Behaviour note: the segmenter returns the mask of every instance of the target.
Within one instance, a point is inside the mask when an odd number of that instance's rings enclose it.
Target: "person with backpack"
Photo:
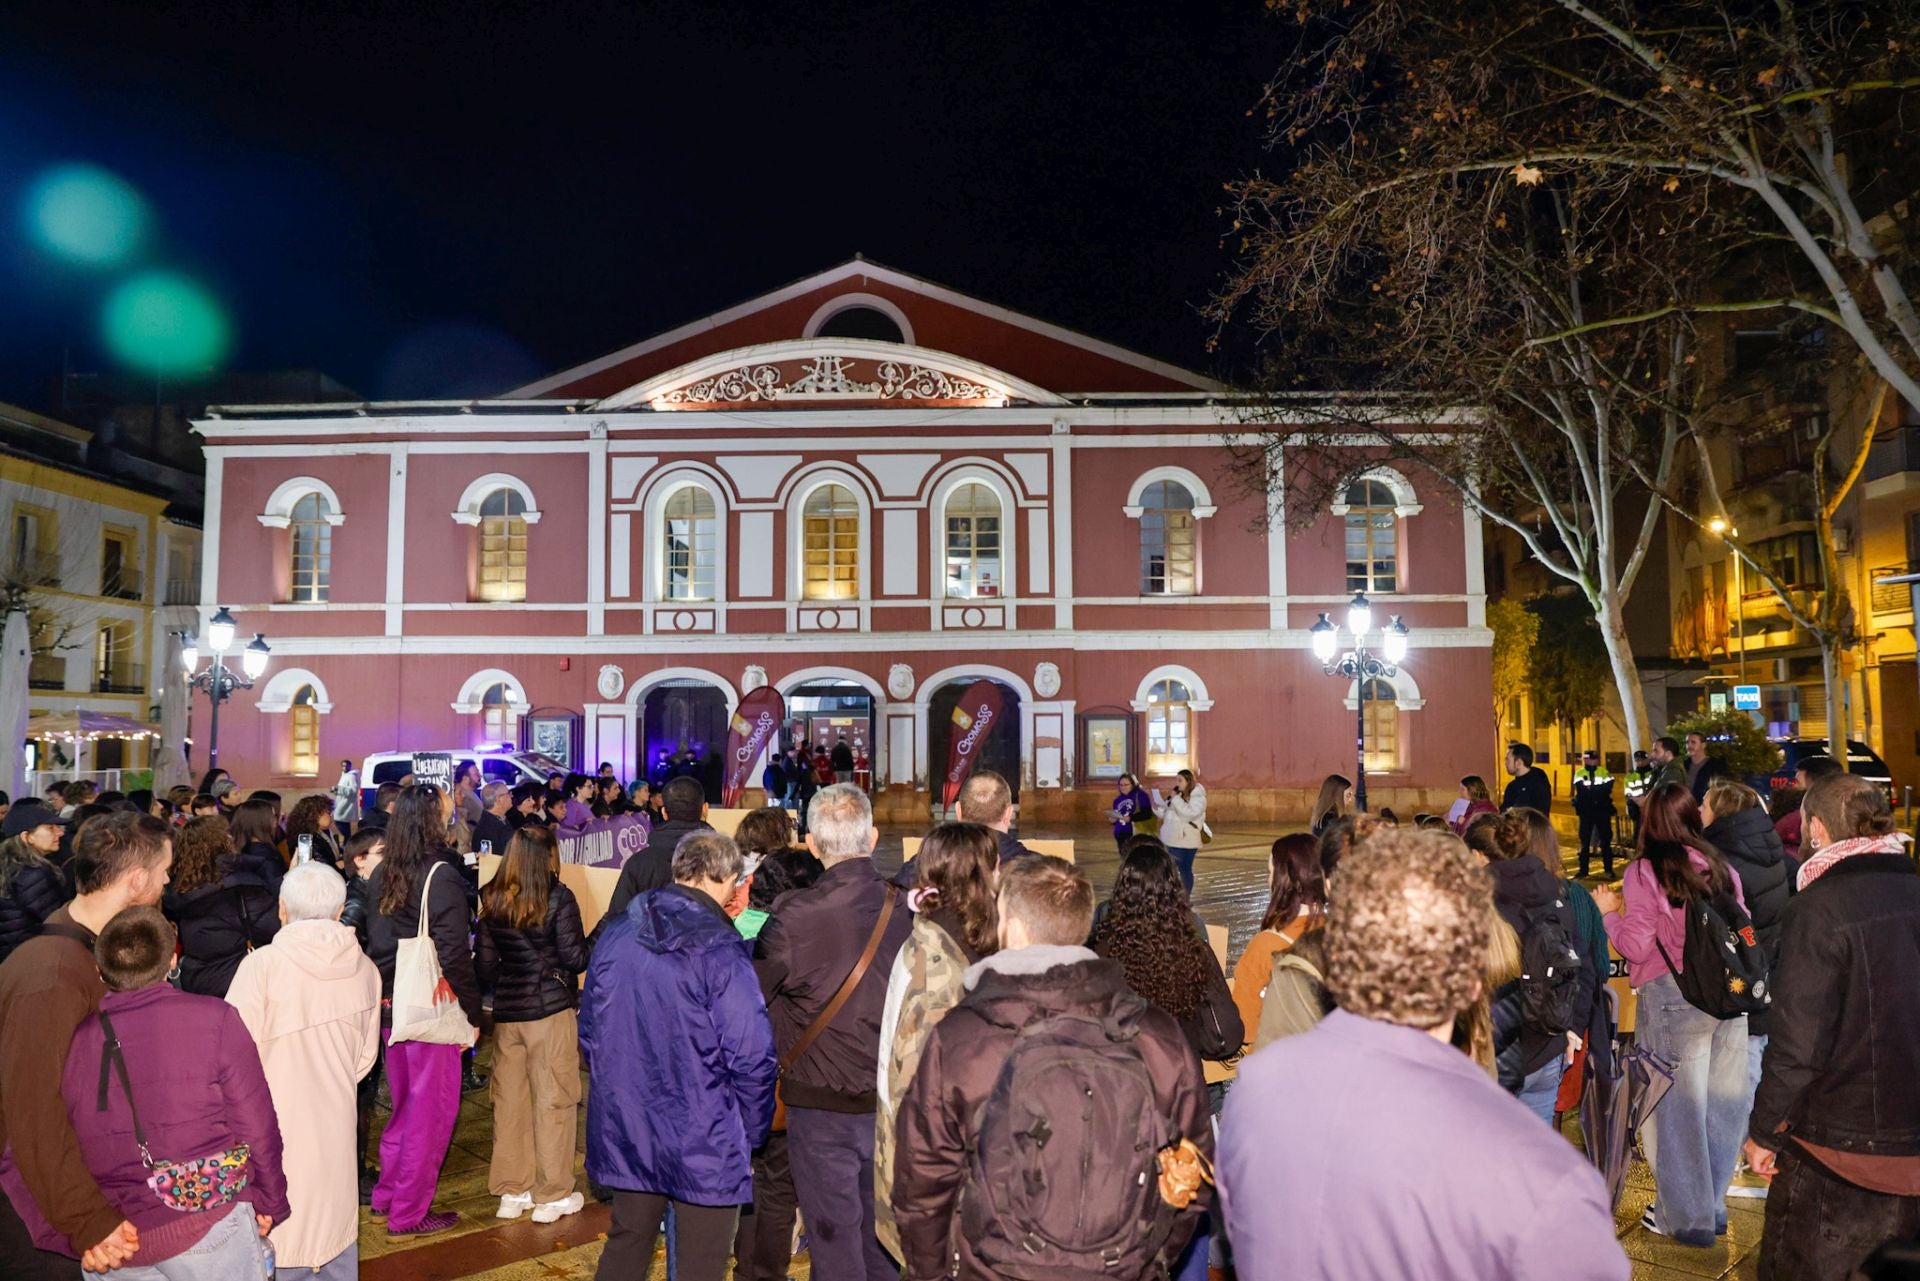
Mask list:
[[[1582,1041],[1562,1079],[1556,1110],[1562,1113],[1578,1109],[1588,1075],[1595,1067],[1610,1070],[1615,1024],[1607,986],[1610,967],[1610,954],[1603,918],[1588,889],[1577,879],[1565,877],[1563,856],[1557,832],[1546,815],[1529,809],[1524,811],[1529,825],[1531,853],[1557,882],[1562,897],[1572,909],[1576,940],[1592,978],[1590,998],[1584,1010],[1576,1011],[1572,1030]]]
[[[897,1110],[932,1028],[963,996],[962,973],[996,948],[995,886],[1000,853],[994,830],[972,823],[942,823],[930,832],[915,860],[916,885],[908,900],[914,914],[914,928],[893,962],[881,1026],[875,1153],[876,1231],[891,1253],[898,1257],[901,1243],[891,1208]]]
[[[1165,1275],[1181,1254],[1210,1198],[1198,1172],[1212,1157],[1212,1131],[1201,1068],[1176,1020],[1131,990],[1122,967],[1082,946],[1093,921],[1093,891],[1085,873],[1061,859],[1034,855],[1002,866],[998,890],[997,950],[965,971],[966,996],[933,1029],[899,1110],[894,1197],[907,1277],[981,1279],[1031,1275],[1130,1278]]]
[[[1723,855],[1704,838],[1698,806],[1685,782],[1662,782],[1644,801],[1641,850],[1625,871],[1622,892],[1603,885],[1593,893],[1613,946],[1626,960],[1638,1000],[1635,1043],[1675,1065],[1673,1084],[1652,1115],[1657,1197],[1641,1221],[1650,1230],[1692,1247],[1709,1248],[1728,1225],[1723,1195],[1732,1178],[1748,1116],[1746,1014],[1725,1012],[1729,1006],[1766,999],[1766,973],[1738,880]],[[1740,935],[1752,939],[1739,958],[1759,964],[1758,977],[1729,974],[1714,938]],[[1734,990],[1739,991],[1712,1010],[1701,1007]]]
[[[1632,1267],[1618,1240],[1604,1180],[1572,1145],[1533,1118],[1473,1060],[1450,1045],[1456,1018],[1482,989],[1494,913],[1490,879],[1452,836],[1405,829],[1380,829],[1352,847],[1334,882],[1326,927],[1329,985],[1340,1006],[1309,1032],[1282,1040],[1244,1060],[1221,1119],[1216,1179],[1241,1281],[1289,1281],[1306,1277],[1358,1281],[1627,1281]]]
[[[777,1068],[772,1031],[749,957],[749,947],[724,910],[745,877],[745,860],[733,839],[710,830],[687,834],[673,853],[671,885],[642,893],[607,928],[593,954],[580,1007],[580,1046],[594,1085],[588,1105],[586,1166],[590,1178],[614,1190],[611,1228],[596,1276],[623,1281],[649,1274],[662,1219],[672,1206],[676,1273],[680,1281],[720,1281],[726,1272],[739,1206],[752,1200],[751,1152],[766,1141],[774,1111]]]
[[[1307,833],[1293,833],[1273,841],[1270,856],[1270,898],[1258,933],[1250,940],[1233,969],[1231,988],[1245,1032],[1252,1036],[1261,1023],[1264,1003],[1272,980],[1280,971],[1279,961],[1325,922],[1326,882],[1320,863],[1318,840]]]
[[[1520,941],[1521,974],[1493,994],[1495,1045],[1500,1084],[1543,1120],[1551,1125],[1560,1083],[1572,1048],[1577,1047],[1593,997],[1595,975],[1577,940],[1575,912],[1562,893],[1559,880],[1532,856],[1529,810],[1521,808],[1475,821],[1467,830],[1466,844],[1485,864],[1493,881],[1495,907]]]
[[[1700,812],[1706,839],[1724,855],[1738,879],[1771,973],[1777,964],[1781,924],[1792,890],[1792,872],[1781,839],[1756,791],[1727,774],[1711,780]],[[1758,1087],[1769,1032],[1770,1010],[1748,1014],[1748,1060],[1749,1098]],[[1740,1197],[1764,1196],[1763,1189],[1735,1185],[1728,1194]]]
[[[1880,1244],[1920,1238],[1920,955],[1920,883],[1908,844],[1878,783],[1840,773],[1814,782],[1802,803],[1810,857],[1797,876],[1798,892],[1786,906],[1780,932],[1779,969],[1762,1080],[1752,1108],[1746,1153],[1753,1170],[1772,1178],[1758,1264],[1760,1281],[1838,1281],[1858,1275],[1887,1276],[1867,1260]]]

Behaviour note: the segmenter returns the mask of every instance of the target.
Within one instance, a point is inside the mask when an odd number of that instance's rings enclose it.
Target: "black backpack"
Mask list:
[[[1557,898],[1549,905],[1524,910],[1520,935],[1522,971],[1519,981],[1524,1025],[1530,1031],[1552,1036],[1574,1029],[1579,1013],[1576,1009],[1581,961],[1573,940],[1572,913],[1563,899]]]
[[[1684,970],[1676,966],[1656,936],[1656,946],[1671,971],[1682,996],[1693,1006],[1721,1020],[1765,1012],[1771,1005],[1769,966],[1751,919],[1730,890],[1703,896],[1690,897],[1682,908],[1686,918],[1683,950]]]
[[[989,1096],[976,1113],[958,1227],[975,1255],[997,1276],[1033,1281],[1062,1281],[1083,1277],[1105,1281],[1167,1275],[1166,1248],[1179,1214],[1158,1193],[1158,1152],[1183,1137],[1156,1102],[1153,1081],[1138,1047],[1139,1019],[1147,1004],[1129,993],[1106,1019],[1075,1013],[1056,1013],[1026,1026],[1015,1041]]]

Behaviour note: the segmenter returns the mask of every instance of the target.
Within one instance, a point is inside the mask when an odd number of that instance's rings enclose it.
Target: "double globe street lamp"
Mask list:
[[[1380,650],[1377,654],[1368,642],[1373,626],[1373,608],[1364,593],[1356,593],[1349,603],[1346,622],[1352,637],[1352,648],[1339,654],[1340,631],[1325,611],[1310,629],[1311,645],[1326,674],[1352,680],[1356,687],[1356,767],[1354,787],[1356,809],[1364,812],[1367,807],[1365,757],[1365,713],[1369,684],[1376,679],[1393,677],[1408,651],[1410,632],[1400,615],[1393,615],[1390,623],[1381,628]]]
[[[207,637],[212,654],[208,668],[196,674],[199,656],[198,642],[192,632],[181,632],[182,660],[190,688],[203,690],[208,694],[211,705],[208,766],[213,769],[218,763],[219,708],[238,689],[249,689],[266,670],[271,652],[262,633],[258,633],[240,654],[241,672],[236,672],[226,664],[226,656],[236,637],[237,623],[227,607],[222,606],[208,622]]]

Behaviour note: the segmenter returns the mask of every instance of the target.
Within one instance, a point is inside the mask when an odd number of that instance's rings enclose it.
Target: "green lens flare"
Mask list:
[[[144,369],[196,371],[219,362],[230,346],[231,331],[227,316],[217,300],[196,282],[170,272],[147,272],[131,278],[114,290],[105,303],[102,334],[108,347],[124,362]]]
[[[29,236],[50,254],[73,263],[96,267],[111,267],[128,261],[145,242],[149,220],[146,202],[132,186],[108,170],[85,164],[67,164],[48,170],[30,187],[23,206]]]

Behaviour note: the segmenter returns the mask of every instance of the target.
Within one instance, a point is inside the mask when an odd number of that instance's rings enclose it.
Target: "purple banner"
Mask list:
[[[556,828],[561,862],[620,869],[628,859],[646,846],[650,836],[650,820],[642,814],[632,813],[597,821],[578,828]]]

